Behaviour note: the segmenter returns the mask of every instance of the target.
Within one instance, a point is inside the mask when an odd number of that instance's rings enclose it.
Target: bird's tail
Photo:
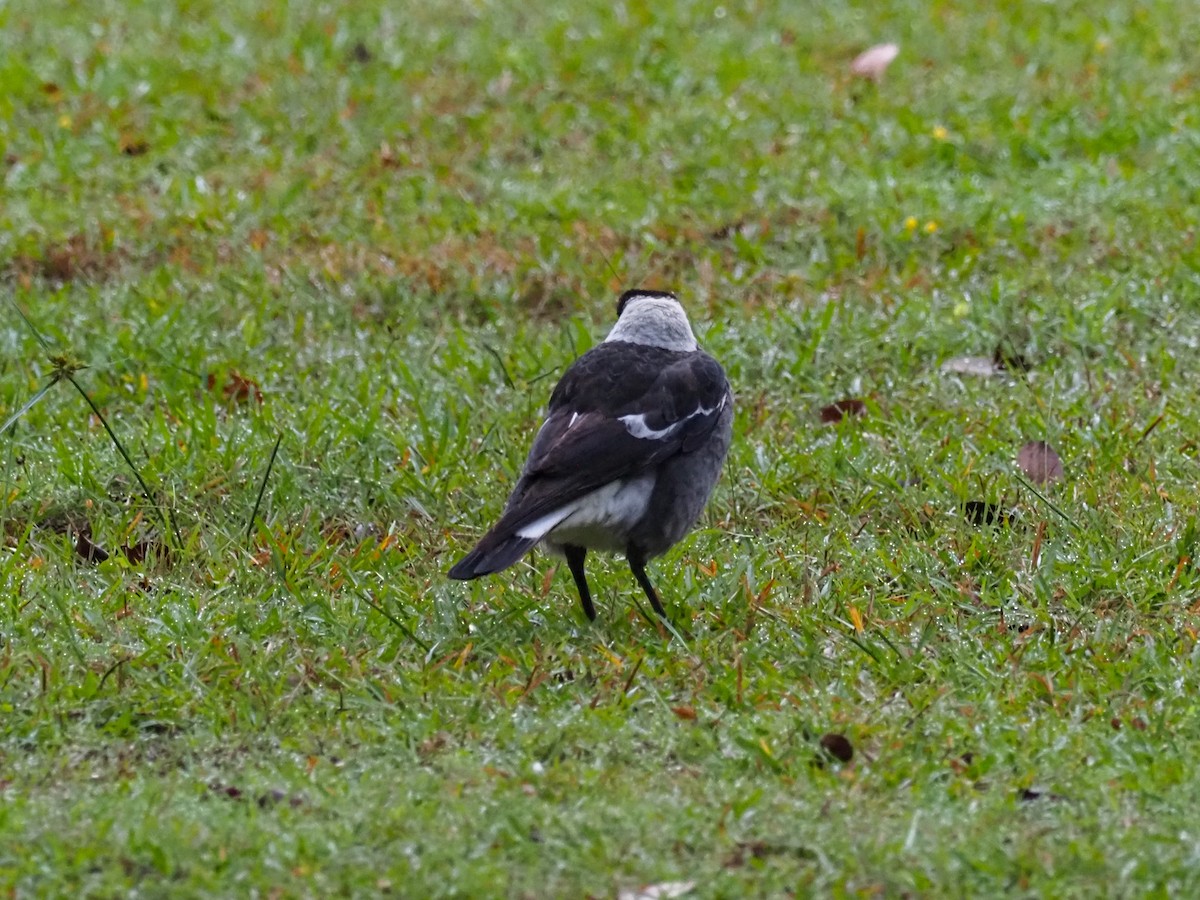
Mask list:
[[[525,553],[537,543],[538,538],[532,538],[506,532],[493,531],[488,534],[465,556],[448,571],[449,578],[460,580],[468,580],[503,570],[518,561]]]

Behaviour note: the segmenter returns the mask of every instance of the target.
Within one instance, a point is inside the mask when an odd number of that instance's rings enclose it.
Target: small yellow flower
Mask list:
[[[949,137],[949,130],[940,124],[934,127],[932,133],[934,139],[940,142],[948,141]]]
[[[911,233],[917,229],[919,223],[918,220],[915,216],[909,215],[904,221],[904,227],[907,232]]]
[[[71,117],[68,115],[64,114],[59,117],[58,122],[59,126],[64,129],[70,129],[73,123]]]
[[[926,222],[923,229],[927,234],[932,234],[936,232],[939,228],[938,222],[931,220]]]

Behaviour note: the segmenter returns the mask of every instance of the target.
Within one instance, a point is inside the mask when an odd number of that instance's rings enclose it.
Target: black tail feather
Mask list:
[[[452,579],[467,580],[501,571],[515,563],[537,543],[537,539],[510,534],[501,536],[490,532],[465,556],[449,570],[448,575]]]

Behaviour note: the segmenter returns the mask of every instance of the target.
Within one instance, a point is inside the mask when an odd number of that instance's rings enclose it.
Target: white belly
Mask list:
[[[645,516],[655,482],[655,475],[651,473],[630,479],[622,479],[604,486],[583,497],[528,524],[518,532],[522,537],[542,539],[551,552],[561,552],[561,546],[568,544],[596,550],[623,552],[627,549],[629,531]]]

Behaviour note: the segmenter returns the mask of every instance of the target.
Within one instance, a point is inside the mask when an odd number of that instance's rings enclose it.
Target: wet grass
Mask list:
[[[0,883],[19,896],[155,894],[604,896],[658,882],[694,882],[694,895],[1185,895],[1196,892],[1197,710],[1197,390],[1187,368],[1200,338],[1194,211],[1200,190],[1194,24],[1170,4],[1032,4],[978,11],[900,2],[848,8],[584,3],[544,12],[508,5],[94,4],[13,3],[0,8],[0,278],[0,423],[16,413],[70,361],[96,412],[66,380],[55,384],[0,439]],[[738,393],[735,447],[703,527],[652,569],[680,635],[650,629],[631,604],[638,590],[621,562],[594,567],[600,620],[584,622],[566,572],[540,554],[501,576],[462,586],[443,575],[503,505],[556,375],[606,330],[618,289],[635,283],[677,289]],[[1064,480],[1038,487],[1015,464],[1019,447],[1046,440],[1063,456]],[[878,86],[849,76],[853,55],[879,40],[898,40],[902,53]],[[991,378],[946,373],[942,363],[966,355],[1005,362]],[[823,406],[860,398],[864,414],[822,424]],[[1004,523],[977,524],[971,504],[992,504]]]

